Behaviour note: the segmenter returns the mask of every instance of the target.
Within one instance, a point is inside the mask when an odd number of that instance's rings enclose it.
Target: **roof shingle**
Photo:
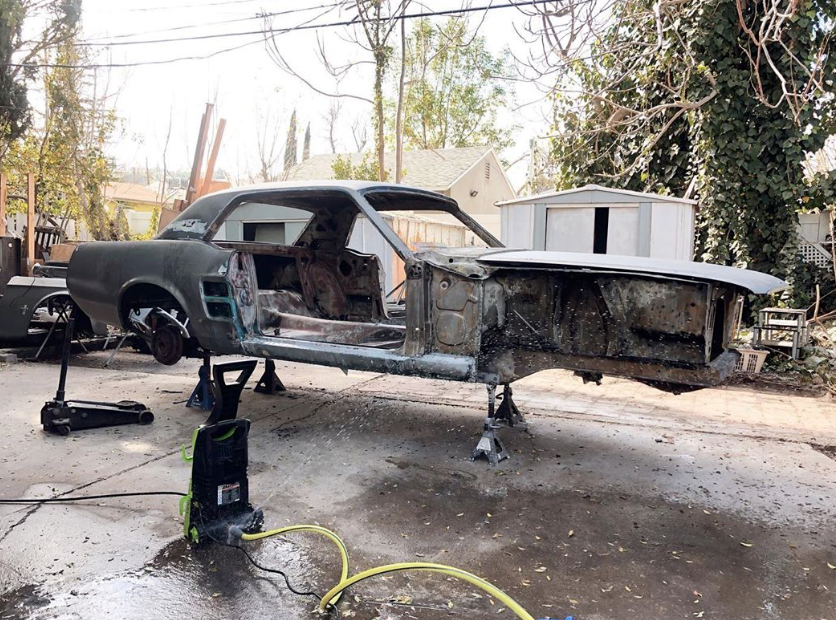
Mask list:
[[[405,151],[403,155],[403,175],[402,180],[404,184],[435,191],[446,191],[466,171],[478,161],[490,150],[490,146],[478,146],[446,149]],[[288,176],[289,181],[331,180],[334,178],[332,166],[338,155],[334,154],[314,155],[292,168]],[[344,158],[348,157],[353,165],[361,164],[366,154],[362,153],[340,154]],[[385,169],[391,172],[394,168],[395,158],[394,152],[386,152],[385,157]],[[373,153],[368,157],[374,157]]]

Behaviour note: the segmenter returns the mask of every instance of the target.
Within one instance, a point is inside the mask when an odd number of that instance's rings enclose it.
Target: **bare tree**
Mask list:
[[[281,173],[278,169],[278,163],[283,160],[284,152],[279,138],[280,134],[279,128],[281,124],[280,119],[276,118],[269,107],[264,114],[256,112],[257,122],[256,136],[257,142],[257,150],[259,169],[255,180],[263,182],[271,182],[281,179]]]
[[[341,112],[342,104],[341,100],[333,99],[330,103],[328,111],[322,116],[327,128],[327,132],[326,136],[333,154],[337,154],[337,143],[336,132],[338,120]]]
[[[384,106],[383,89],[388,63],[391,57],[390,38],[398,21],[403,19],[411,0],[343,0],[330,7],[353,12],[356,18],[356,25],[349,27],[346,32],[347,40],[356,44],[371,56],[371,60],[349,61],[342,64],[331,62],[328,58],[323,40],[317,37],[317,54],[324,68],[337,82],[335,90],[328,90],[317,85],[308,77],[293,68],[280,48],[272,23],[268,21],[264,29],[268,52],[275,63],[284,71],[294,76],[317,93],[333,98],[345,98],[358,100],[372,105],[374,110],[375,142],[380,179],[384,181],[385,173]],[[364,64],[373,64],[373,97],[340,91],[340,82],[351,70]]]
[[[365,119],[361,117],[357,117],[352,121],[351,128],[352,136],[355,146],[357,152],[363,152],[368,141],[368,126],[365,121]]]

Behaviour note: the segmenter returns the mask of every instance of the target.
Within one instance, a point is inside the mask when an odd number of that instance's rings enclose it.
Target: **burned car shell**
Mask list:
[[[727,349],[739,295],[748,291],[761,295],[783,288],[784,282],[765,274],[709,264],[628,257],[508,250],[460,210],[451,198],[423,190],[373,182],[324,182],[313,184],[277,184],[219,192],[196,201],[152,241],[84,244],[75,251],[69,267],[68,286],[75,301],[92,318],[130,328],[129,313],[143,306],[174,309],[187,317],[188,334],[203,350],[325,365],[347,369],[505,384],[543,369],[556,368],[624,376],[663,385],[704,386],[719,384],[733,369],[738,354]],[[295,245],[211,241],[228,215],[247,201],[301,207],[314,213]],[[451,213],[482,238],[488,248],[457,248],[412,252],[386,223],[379,211],[441,210]],[[380,291],[376,257],[345,248],[357,214],[367,218],[405,263],[406,299],[401,321],[393,320]]]

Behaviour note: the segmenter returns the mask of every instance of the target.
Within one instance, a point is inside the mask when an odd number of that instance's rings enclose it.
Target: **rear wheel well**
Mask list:
[[[129,326],[128,316],[132,310],[143,308],[154,308],[158,307],[168,311],[176,310],[185,314],[181,305],[169,291],[157,285],[146,283],[140,283],[132,286],[123,293],[120,303],[120,315],[123,325]]]

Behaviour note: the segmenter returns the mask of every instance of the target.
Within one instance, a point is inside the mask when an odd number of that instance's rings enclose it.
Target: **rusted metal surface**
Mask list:
[[[510,251],[460,211],[452,199],[427,191],[370,182],[332,182],[309,186],[285,184],[225,191],[199,199],[153,241],[83,245],[76,251],[69,268],[70,293],[92,317],[123,325],[127,314],[152,304],[188,316],[189,333],[198,348],[220,354],[241,354],[354,369],[503,384],[544,369],[562,367],[595,376],[599,373],[630,377],[674,390],[719,383],[731,371],[737,354],[726,350],[733,321],[732,307],[742,292],[775,290],[784,284],[768,275],[718,266],[643,259]],[[251,202],[307,210],[313,215],[294,245],[211,241],[215,233],[237,206]],[[450,248],[414,252],[384,221],[386,211],[443,211],[457,217],[485,247]],[[345,248],[358,215],[372,223],[404,262],[406,283],[403,302],[387,304],[382,295],[383,275],[377,257]]]

